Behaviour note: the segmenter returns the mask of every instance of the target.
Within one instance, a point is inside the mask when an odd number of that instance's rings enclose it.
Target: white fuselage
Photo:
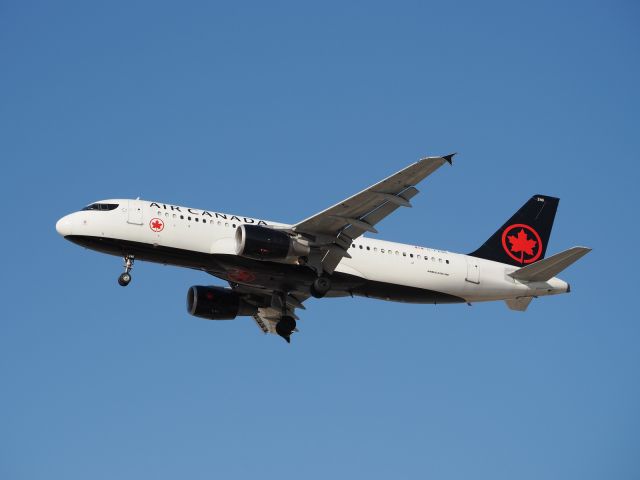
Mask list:
[[[351,258],[344,257],[335,271],[370,281],[444,293],[472,302],[515,299],[522,297],[535,297],[568,292],[568,284],[556,277],[544,282],[520,282],[509,276],[517,267],[452,252],[370,238],[361,237],[356,239],[348,250]],[[165,247],[195,254],[236,256],[235,231],[240,224],[256,224],[282,228],[291,227],[284,224],[252,218],[141,200],[114,199],[101,202],[118,206],[112,210],[106,211],[85,210],[72,213],[59,220],[56,226],[59,233],[66,237],[84,237],[119,240],[156,247]],[[162,263],[180,264],[173,261],[156,260]],[[182,266],[194,267],[188,262]]]

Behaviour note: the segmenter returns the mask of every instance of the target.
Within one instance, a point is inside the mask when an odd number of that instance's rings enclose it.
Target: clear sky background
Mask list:
[[[637,2],[228,2],[4,2],[0,2],[0,139],[3,268],[0,328],[0,475],[1,479],[418,478],[459,479],[640,479],[640,332],[637,297],[637,220],[640,11]],[[222,283],[200,272],[137,263],[128,289],[116,284],[122,260],[76,247],[55,234],[56,219],[97,199],[135,197],[288,222],[298,221],[373,183],[423,156],[460,152],[453,167],[444,167],[422,184],[413,209],[402,209],[379,226],[380,238],[463,252],[473,251],[534,192],[562,197],[548,254],[581,244],[595,250],[562,275],[573,286],[572,294],[534,301],[527,313],[510,312],[503,303],[444,306],[394,304],[359,298],[310,300],[292,344],[261,333],[249,318],[211,323],[188,316],[184,306],[189,285]]]

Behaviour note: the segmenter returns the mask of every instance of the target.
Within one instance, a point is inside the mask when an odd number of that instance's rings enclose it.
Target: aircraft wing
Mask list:
[[[323,256],[321,260],[322,270],[329,273],[333,272],[343,257],[349,257],[348,249],[354,239],[366,232],[377,233],[376,224],[402,206],[411,207],[410,200],[419,192],[414,186],[446,163],[452,164],[453,154],[444,156],[423,158],[385,179],[323,211],[312,216],[293,226],[295,232],[315,238],[317,244],[323,246]]]

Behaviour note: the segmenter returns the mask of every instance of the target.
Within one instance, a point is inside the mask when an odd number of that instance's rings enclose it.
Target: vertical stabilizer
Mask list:
[[[468,255],[521,267],[531,264],[544,258],[559,201],[559,198],[542,195],[534,195],[498,230],[479,248]]]

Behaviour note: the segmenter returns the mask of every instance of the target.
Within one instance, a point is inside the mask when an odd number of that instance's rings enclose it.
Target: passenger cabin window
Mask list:
[[[98,203],[94,203],[83,208],[82,210],[85,211],[92,211],[90,210],[99,211],[107,211],[114,210],[120,205],[118,204]]]

